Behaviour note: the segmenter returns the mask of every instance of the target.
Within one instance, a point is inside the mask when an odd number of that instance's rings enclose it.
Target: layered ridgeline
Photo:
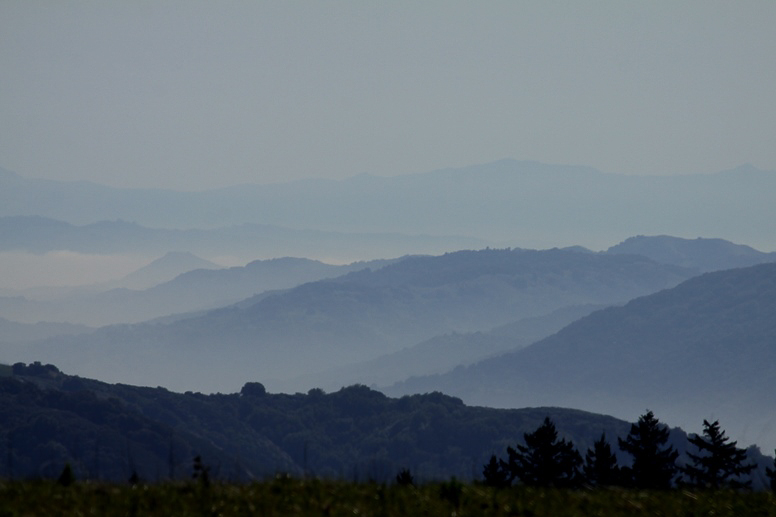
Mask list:
[[[290,257],[253,261],[244,266],[213,269],[198,268],[178,275],[172,279],[144,289],[113,288],[96,285],[81,288],[33,289],[0,297],[0,313],[17,322],[61,321],[98,326],[120,323],[134,323],[188,312],[209,310],[231,304],[263,292],[291,288],[307,282],[335,277],[366,268],[376,269],[400,259],[359,262],[343,265],[333,265],[314,260]],[[147,281],[146,267],[118,282],[135,283]],[[159,268],[153,268],[154,274],[160,274]]]
[[[135,323],[172,314],[206,310],[226,305],[268,290],[290,288],[306,282],[339,276],[352,271],[367,268],[375,269],[399,259],[363,261],[342,265],[334,265],[315,260],[289,257],[252,261],[243,267],[222,268],[189,252],[169,252],[141,269],[121,279],[105,283],[71,287],[39,287],[20,290],[0,289],[0,316],[21,323],[52,321],[97,326],[119,323]],[[639,236],[630,238],[608,249],[605,254],[637,254],[661,263],[682,266],[697,273],[734,267],[739,267],[776,260],[776,253],[766,253],[721,239],[685,239],[667,236]],[[33,218],[0,218],[0,248],[27,251],[115,251],[116,242],[122,242],[121,250],[137,253],[147,249],[145,237],[124,241],[120,230],[115,234],[109,229],[113,227],[135,226],[122,223],[108,223],[83,227],[85,234],[92,243],[90,249],[73,245],[79,239],[68,237],[70,225]],[[29,234],[9,222],[28,219],[44,224]],[[187,245],[179,240],[149,237],[161,249]],[[271,246],[264,240],[243,235],[239,241],[253,242],[255,246]],[[197,235],[196,230],[176,233]],[[575,247],[568,249],[585,252],[585,248]]]
[[[444,373],[456,367],[470,364],[529,345],[560,330],[568,324],[602,307],[598,305],[585,304],[565,307],[542,316],[529,317],[486,331],[446,333],[370,360],[338,366],[329,370],[306,375],[277,383],[279,389],[292,390],[297,386],[315,386],[332,391],[346,384],[367,383],[373,386],[385,386],[415,376]]]
[[[458,236],[443,236],[393,233],[328,231],[313,229],[298,229],[265,224],[243,223],[220,227],[174,229],[163,227],[149,227],[121,220],[98,220],[89,224],[77,225],[62,221],[38,216],[0,216],[0,252],[23,252],[40,254],[57,251],[67,251],[84,254],[119,255],[125,254],[155,256],[178,250],[185,250],[204,257],[235,257],[247,260],[295,256],[342,262],[420,253],[441,253],[450,250],[485,247],[489,242],[478,238]]]
[[[229,307],[174,321],[106,327],[86,336],[66,337],[17,346],[4,345],[0,359],[9,362],[38,360],[54,363],[74,373],[142,385],[164,385],[178,390],[234,391],[248,379],[260,379],[275,390],[272,380],[285,381],[283,388],[309,390],[310,384],[287,385],[291,379],[392,353],[445,333],[488,330],[527,318],[547,315],[561,308],[580,305],[621,303],[638,296],[675,285],[693,274],[689,269],[659,264],[637,255],[613,255],[565,250],[514,250],[465,251],[436,256],[409,257],[377,269],[365,269],[333,279],[311,282],[286,291],[262,294]],[[489,347],[482,355],[491,355],[494,350]]]
[[[84,325],[79,325],[67,323],[51,323],[47,322],[23,323],[8,320],[4,318],[0,318],[0,343],[5,342],[23,342],[39,340],[54,336],[63,335],[76,335],[89,333],[92,329]]]
[[[751,267],[708,273],[691,279],[673,288],[634,300],[621,307],[613,307],[595,312],[569,325],[559,332],[526,348],[441,375],[411,379],[388,390],[391,395],[439,390],[462,398],[468,403],[502,407],[520,407],[530,405],[557,405],[604,412],[631,419],[642,408],[649,407],[678,425],[687,426],[702,419],[719,419],[741,443],[757,443],[769,449],[776,447],[775,419],[776,395],[773,385],[776,374],[776,264],[770,263]]]
[[[554,422],[560,438],[571,442],[583,456],[604,433],[622,467],[630,465],[632,458],[617,448],[617,440],[630,432],[630,424],[608,416],[561,408],[532,408],[508,410],[466,406],[459,399],[438,393],[392,398],[358,384],[328,394],[319,389],[293,395],[269,394],[259,382],[246,383],[237,394],[174,393],[165,389],[115,385],[63,374],[54,365],[16,364],[12,367],[0,365],[0,452],[0,478],[56,478],[68,463],[77,480],[148,481],[185,480],[207,468],[210,479],[232,482],[266,478],[280,473],[358,481],[394,482],[397,473],[408,468],[416,481],[482,479],[483,468],[493,454],[505,458],[507,448],[523,444],[526,434],[535,432],[547,417]],[[746,450],[747,462],[757,465],[749,478],[757,490],[767,486],[765,468],[774,462],[753,447]],[[680,452],[679,465],[688,461],[684,451],[694,452],[681,428],[671,429],[668,444]]]
[[[504,160],[492,163],[388,178],[363,175],[340,181],[310,180],[271,185],[249,185],[204,192],[184,192],[116,189],[85,182],[71,183],[28,179],[0,169],[0,216],[39,215],[81,225],[119,219],[157,228],[209,228],[250,223],[335,232],[367,232],[442,235],[466,235],[504,243],[538,248],[582,243],[600,249],[633,234],[655,235],[667,233],[687,237],[707,235],[748,243],[763,249],[776,249],[771,221],[776,220],[776,207],[771,198],[776,189],[776,173],[747,166],[719,173],[672,176],[635,176],[608,174],[586,167],[550,165],[535,162]],[[395,256],[403,253],[396,250],[381,256]],[[302,256],[321,257],[302,252]]]
[[[604,307],[593,305],[578,305],[566,307],[542,316],[526,318],[489,331],[445,334],[402,350],[368,361],[345,366],[304,379],[307,384],[328,387],[339,387],[344,382],[366,382],[380,386],[390,385],[392,379],[399,379],[426,374],[440,374],[459,366],[467,365],[508,350],[515,350],[553,334],[575,320]],[[639,236],[632,237],[602,253],[611,254],[632,254],[644,256],[661,263],[682,266],[699,273],[776,261],[776,253],[765,253],[746,246],[719,239],[706,238],[686,239],[668,236]],[[575,247],[578,252],[585,252],[585,248]]]

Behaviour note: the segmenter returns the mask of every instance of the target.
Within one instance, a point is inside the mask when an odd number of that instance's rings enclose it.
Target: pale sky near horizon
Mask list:
[[[530,2],[208,2],[184,0],[126,2],[3,0],[0,4],[0,166],[28,177],[92,181],[115,186],[197,190],[246,183],[264,183],[306,178],[342,178],[364,173],[389,176],[512,158],[591,166],[609,173],[652,174],[715,172],[746,163],[776,171],[776,30],[776,1]]]

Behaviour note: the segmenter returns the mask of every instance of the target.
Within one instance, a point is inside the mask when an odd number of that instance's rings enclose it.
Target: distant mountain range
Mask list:
[[[460,249],[479,248],[489,244],[485,240],[467,237],[388,233],[350,233],[334,231],[302,230],[262,224],[241,224],[233,226],[207,229],[172,229],[150,228],[121,220],[109,221],[105,220],[78,226],[63,221],[37,216],[0,217],[0,251],[19,251],[35,253],[64,250],[82,253],[107,254],[145,254],[158,255],[182,250],[205,257],[227,256],[266,259],[288,256],[300,256],[338,262],[345,262],[420,253],[441,253]]]
[[[87,183],[28,179],[0,168],[0,253],[4,259],[25,260],[29,254],[68,255],[135,255],[149,265],[114,283],[83,286],[0,291],[0,362],[53,362],[68,372],[109,381],[193,391],[234,393],[249,380],[289,392],[361,383],[398,395],[426,393],[393,401],[361,385],[330,394],[314,389],[307,394],[268,396],[259,384],[247,384],[242,395],[173,394],[165,390],[106,385],[37,365],[16,375],[0,364],[0,423],[0,453],[41,473],[55,467],[48,459],[80,461],[81,472],[143,464],[146,473],[165,470],[165,458],[200,451],[218,460],[235,478],[248,479],[272,466],[297,473],[314,467],[328,473],[377,465],[392,470],[415,456],[429,473],[477,466],[483,451],[455,438],[445,442],[445,459],[429,459],[428,451],[453,423],[482,438],[478,443],[507,445],[501,431],[522,432],[549,412],[569,425],[569,433],[586,445],[593,430],[624,429],[622,421],[546,407],[562,406],[634,420],[648,408],[670,423],[695,430],[703,420],[717,420],[740,443],[776,448],[776,255],[732,242],[743,242],[765,250],[776,250],[776,173],[746,166],[720,173],[662,177],[607,174],[589,168],[504,160],[494,163],[388,178],[363,175],[340,181],[311,180],[272,185],[249,185],[203,192],[118,189]],[[438,390],[472,404],[506,407],[544,406],[517,425],[511,419],[518,413],[469,408]],[[394,438],[407,435],[423,445],[419,456],[404,455]],[[220,268],[216,257],[245,258],[243,267]],[[369,423],[355,439],[353,419]],[[108,476],[117,479],[129,473],[117,468]]]
[[[673,288],[633,300],[622,307],[613,307],[595,312],[569,325],[559,332],[528,347],[443,374],[411,379],[388,390],[392,395],[438,390],[461,397],[469,403],[501,407],[548,405],[575,407],[591,411],[604,411],[626,418],[647,407],[684,426],[705,419],[718,419],[743,443],[755,442],[771,448],[776,447],[775,419],[776,395],[772,382],[776,377],[776,262],[749,267],[709,273],[688,280]]]
[[[67,323],[50,323],[46,322],[28,323],[21,323],[0,318],[0,343],[5,342],[22,342],[39,340],[61,335],[80,335],[88,333],[94,330],[86,326]]]
[[[746,166],[720,173],[674,176],[634,176],[608,174],[586,167],[551,165],[526,161],[504,160],[492,163],[387,178],[362,175],[340,181],[310,180],[271,185],[249,185],[204,192],[115,189],[84,182],[74,183],[27,179],[6,171],[0,174],[0,216],[42,216],[81,225],[118,219],[156,228],[211,228],[249,223],[328,232],[363,233],[385,233],[470,236],[503,245],[541,248],[579,244],[601,249],[630,235],[714,236],[747,243],[763,249],[776,249],[776,241],[771,222],[776,219],[776,205],[771,201],[776,188],[776,173]],[[299,253],[295,249],[281,254],[322,258],[321,254]],[[376,256],[394,256],[411,251],[396,250]]]
[[[305,379],[308,384],[328,388],[341,385],[346,380],[378,386],[390,385],[390,379],[401,379],[416,375],[442,373],[455,367],[469,364],[508,350],[515,350],[555,333],[568,324],[602,307],[591,305],[565,307],[545,316],[527,318],[489,331],[472,333],[459,333],[437,336],[427,341],[391,354],[362,363],[340,367]],[[685,267],[700,273],[776,261],[776,253],[764,253],[747,246],[739,245],[724,240],[699,238],[690,240],[667,236],[639,236],[630,238],[607,250],[606,254],[633,254],[647,257],[657,262]],[[581,247],[572,247],[565,251],[594,253]]]
[[[272,386],[272,378],[281,381],[392,353],[445,333],[486,330],[530,317],[542,316],[567,306],[621,303],[644,294],[675,285],[693,274],[689,269],[656,263],[641,256],[583,253],[567,250],[515,250],[464,251],[437,256],[408,257],[377,269],[362,269],[336,278],[307,283],[280,293],[264,293],[231,306],[177,321],[105,327],[90,335],[52,340],[16,347],[5,345],[2,360],[50,361],[82,375],[99,375],[108,380],[207,391],[231,390],[246,379],[257,378]],[[188,274],[220,278],[221,271],[201,271]]]
[[[117,323],[135,323],[164,316],[211,309],[233,303],[252,295],[271,290],[291,288],[303,283],[337,276],[368,267],[374,269],[391,262],[391,260],[377,260],[338,266],[307,259],[289,258],[253,261],[244,267],[222,268],[189,252],[171,252],[124,278],[108,283],[76,287],[36,288],[19,291],[0,290],[0,314],[8,319],[25,323],[56,321],[99,326]],[[776,253],[764,253],[749,247],[718,239],[684,239],[667,236],[639,236],[630,238],[602,253],[609,254],[633,254],[649,258],[659,263],[677,265],[696,273],[776,261]],[[564,248],[567,252],[595,253],[580,246]],[[61,237],[49,238],[52,250]]]
[[[292,288],[307,282],[340,276],[364,268],[378,268],[394,260],[379,260],[338,266],[307,259],[286,257],[277,259],[253,261],[245,266],[215,269],[197,269],[178,275],[173,279],[143,290],[117,288],[94,292],[97,287],[86,290],[73,290],[73,295],[60,288],[55,297],[39,299],[20,296],[0,297],[0,313],[16,321],[30,323],[41,321],[63,321],[94,326],[102,326],[117,323],[136,323],[169,315],[208,310],[225,306],[266,291]],[[144,268],[121,282],[138,282],[138,274],[147,281],[149,269]],[[156,264],[152,270],[154,275],[161,274]],[[194,264],[199,263],[188,259],[187,263]],[[175,267],[183,265],[178,261]]]

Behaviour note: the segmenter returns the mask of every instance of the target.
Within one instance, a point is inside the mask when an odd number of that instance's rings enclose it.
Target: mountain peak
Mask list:
[[[761,169],[757,167],[750,163],[745,163],[731,169],[726,170],[719,173],[719,174],[728,176],[733,175],[741,176],[742,175],[756,175],[772,173],[774,171],[769,171]]]
[[[123,278],[120,283],[122,286],[137,289],[144,289],[172,279],[185,272],[197,269],[216,269],[222,267],[214,263],[203,259],[187,251],[172,251],[157,259],[145,266]]]
[[[657,262],[693,268],[703,272],[749,266],[760,263],[776,261],[776,254],[761,252],[748,246],[736,244],[720,238],[701,238],[689,239],[664,235],[652,236],[639,235],[631,237],[607,250],[606,254],[635,254],[645,256]]]

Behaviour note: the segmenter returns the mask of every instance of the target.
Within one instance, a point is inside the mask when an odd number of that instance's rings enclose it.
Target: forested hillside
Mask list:
[[[56,476],[66,463],[72,464],[77,477],[125,480],[134,472],[146,480],[184,479],[191,474],[191,459],[198,454],[218,478],[228,480],[260,478],[282,472],[359,480],[390,479],[402,468],[410,468],[421,479],[478,478],[489,455],[500,452],[550,415],[566,435],[584,448],[605,431],[612,436],[627,433],[627,423],[610,417],[556,408],[507,410],[467,407],[460,400],[438,393],[393,399],[363,386],[353,386],[328,394],[314,388],[306,394],[270,394],[258,383],[246,383],[239,393],[207,395],[189,392],[181,394],[158,388],[113,385],[61,373],[54,365],[14,365],[12,376],[0,376],[0,443],[3,449],[0,473],[12,477]]]
[[[410,471],[417,482],[454,478],[465,480],[483,480],[484,467],[492,456],[506,457],[507,450],[523,443],[550,419],[557,427],[559,437],[584,454],[604,433],[613,445],[634,430],[627,422],[603,415],[562,408],[493,409],[467,406],[459,399],[438,393],[391,398],[359,384],[328,394],[316,388],[305,394],[271,394],[258,382],[246,383],[238,394],[173,393],[165,389],[115,385],[64,374],[51,365],[17,363],[0,371],[0,442],[3,446],[0,476],[8,478],[56,477],[68,463],[77,479],[127,480],[133,478],[151,482],[191,477],[196,456],[213,480],[242,481],[267,478],[280,473],[358,481],[391,481],[402,470]],[[756,487],[765,487],[765,467],[773,462],[753,448],[746,452],[749,460],[758,466],[752,476]],[[691,450],[684,431],[672,429],[667,445],[682,453]],[[631,463],[628,455],[618,450],[616,462],[625,467]]]

